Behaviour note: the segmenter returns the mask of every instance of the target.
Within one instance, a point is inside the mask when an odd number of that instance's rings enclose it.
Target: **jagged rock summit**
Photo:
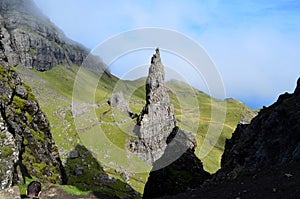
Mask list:
[[[165,78],[164,67],[161,61],[160,53],[158,47],[155,53],[151,59],[151,65],[149,69],[149,73],[146,82],[146,104],[142,111],[137,119],[137,124],[134,130],[139,139],[135,140],[132,140],[130,144],[130,150],[147,163],[152,165],[154,162],[162,156],[165,150],[167,145],[166,141],[168,137],[176,126],[177,122],[174,113],[174,108],[170,101],[167,91],[164,84]]]

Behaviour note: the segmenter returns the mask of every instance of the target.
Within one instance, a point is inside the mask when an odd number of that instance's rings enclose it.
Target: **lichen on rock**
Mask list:
[[[66,176],[58,152],[51,134],[49,122],[46,115],[41,110],[37,101],[30,97],[32,94],[28,86],[23,83],[15,70],[2,60],[0,67],[0,97],[0,122],[1,133],[0,147],[1,151],[0,153],[1,159],[0,163],[1,167],[0,172],[1,184],[1,188],[8,188],[13,184],[23,183],[24,181],[23,177],[26,176],[35,178],[45,182],[60,183],[66,183]]]

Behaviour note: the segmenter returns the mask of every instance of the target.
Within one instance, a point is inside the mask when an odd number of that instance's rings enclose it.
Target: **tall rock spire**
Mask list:
[[[137,119],[137,123],[135,127],[135,132],[138,138],[131,140],[129,144],[129,150],[137,155],[142,160],[153,166],[147,182],[145,186],[143,198],[151,198],[163,196],[167,194],[171,195],[194,187],[203,182],[210,177],[210,174],[203,170],[203,164],[194,153],[197,144],[195,136],[191,133],[186,132],[177,127],[177,122],[174,113],[174,108],[170,101],[167,91],[164,84],[165,78],[164,67],[161,60],[158,47],[152,58],[148,76],[146,82],[146,104],[142,111]]]
[[[167,91],[165,87],[164,82],[165,78],[164,67],[161,61],[159,49],[157,48],[155,53],[151,59],[151,65],[149,69],[149,73],[146,82],[146,104],[139,116],[137,120],[137,124],[135,130],[136,135],[138,136],[138,140],[132,140],[130,144],[130,150],[135,153],[143,160],[150,164],[151,164],[162,156],[164,152],[167,145],[166,141],[168,137],[176,126],[177,123],[174,114],[174,108],[170,101]]]
[[[161,61],[159,49],[157,48],[155,53],[151,59],[151,64],[146,82],[146,100],[147,104],[156,103],[164,101],[169,103],[169,99],[168,96],[165,91],[164,87],[165,75],[164,71],[164,67]],[[162,93],[159,92],[162,91]]]

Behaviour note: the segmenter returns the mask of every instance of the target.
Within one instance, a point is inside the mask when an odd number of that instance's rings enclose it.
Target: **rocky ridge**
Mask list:
[[[32,0],[2,0],[0,3],[0,36],[2,40],[1,44],[9,65],[14,66],[19,66],[29,68],[33,68],[40,71],[48,70],[57,65],[71,66],[75,64],[80,66],[88,55],[89,51],[81,45],[69,39],[46,17],[41,13]],[[94,69],[95,68],[103,68],[103,65],[97,57],[91,58]],[[89,63],[86,63],[87,67],[91,67]]]
[[[166,149],[162,157],[155,162],[144,189],[144,193],[143,198],[155,198],[165,196],[175,195],[177,194],[196,187],[203,182],[211,177],[211,175],[203,169],[203,165],[202,163],[195,154],[195,149],[197,145],[196,140],[194,136],[185,132],[178,128],[175,128],[171,135],[168,137]]]
[[[233,134],[231,139],[226,141],[225,150],[222,158],[221,167],[221,171],[228,174],[237,175],[241,172],[249,171],[253,171],[266,168],[272,166],[278,165],[278,166],[294,162],[300,159],[300,108],[300,79],[299,77],[295,91],[291,94],[287,93],[280,95],[277,101],[271,106],[263,108],[256,117],[252,120],[250,124],[240,124],[238,126]]]

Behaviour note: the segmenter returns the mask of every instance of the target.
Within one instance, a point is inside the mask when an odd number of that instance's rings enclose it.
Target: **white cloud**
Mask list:
[[[300,52],[300,8],[296,1],[284,1],[278,0],[270,2],[254,1],[241,1],[233,0],[229,3],[225,1],[164,1],[123,1],[117,0],[113,1],[83,0],[35,0],[47,16],[73,39],[91,48],[115,34],[135,28],[148,27],[160,27],[178,31],[193,39],[205,48],[217,66],[223,78],[228,96],[241,99],[268,99],[273,102],[280,92],[293,90],[297,78],[300,74],[300,58],[297,53]],[[265,100],[258,106],[264,105]],[[148,59],[144,61],[148,63]]]

